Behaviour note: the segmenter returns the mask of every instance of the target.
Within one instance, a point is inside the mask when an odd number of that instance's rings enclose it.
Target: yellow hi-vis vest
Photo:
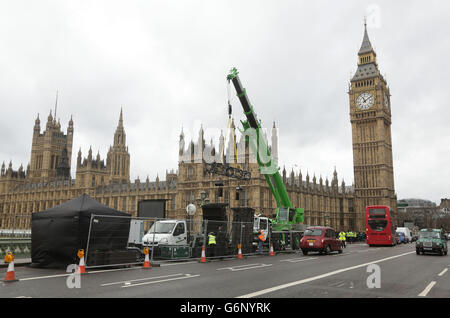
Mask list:
[[[339,240],[345,241],[346,240],[346,236],[345,232],[340,232],[339,235]]]
[[[214,245],[212,244],[216,245],[216,237],[213,235],[208,235],[209,239],[209,240],[208,244],[210,245]]]

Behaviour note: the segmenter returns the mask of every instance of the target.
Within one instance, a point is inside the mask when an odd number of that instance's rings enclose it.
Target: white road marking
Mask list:
[[[367,266],[371,264],[379,263],[385,261],[393,259],[414,253],[416,252],[413,251],[381,259],[366,263],[330,272],[316,276],[304,279],[281,285],[269,288],[259,291],[237,297],[238,298],[248,298],[257,297],[269,293],[283,289],[302,284],[306,283],[323,278],[338,274],[340,273]]]
[[[121,286],[121,288],[126,288],[138,286],[154,284],[159,283],[172,281],[177,280],[193,278],[200,276],[201,275],[195,275],[185,274],[185,276],[168,279],[156,281],[147,282],[135,284],[132,284]]]
[[[229,270],[233,268],[238,268],[251,266],[260,265],[262,264],[257,263],[259,264],[248,264],[231,267],[228,267],[216,269],[217,270]]]
[[[190,262],[174,263],[160,264],[160,267],[172,266],[179,265],[184,265],[198,263],[198,261],[188,261]]]
[[[140,269],[143,267],[129,267],[131,268],[126,268],[110,269],[102,270],[90,271],[86,271],[87,274],[92,274],[108,272],[120,271],[136,269]],[[90,269],[85,269],[88,270]]]
[[[73,274],[74,273],[69,273],[67,274],[61,274],[44,276],[40,276],[27,278],[22,278],[18,280],[20,281],[34,280],[41,279],[56,278],[61,277],[65,277]],[[87,271],[86,274],[93,274],[107,272],[121,271],[126,270],[137,269],[141,269],[141,267],[131,267],[131,268],[111,269],[105,270],[91,271]]]
[[[233,268],[232,267],[231,271],[238,271],[252,269],[258,268],[269,267],[273,265],[274,264],[262,264],[258,266],[257,266],[242,268],[237,269]]]
[[[339,281],[329,284],[328,287],[340,287],[346,283],[345,281],[339,280]]]
[[[433,287],[436,283],[436,281],[432,281],[418,296],[423,297],[427,296],[427,295],[429,292]]]
[[[180,273],[181,274],[175,274],[162,276],[152,277],[143,278],[141,279],[129,280],[117,282],[103,284],[100,286],[107,286],[119,284],[124,284],[139,281],[156,279],[172,277],[176,276],[185,275]]]
[[[93,271],[89,271],[89,269],[87,269],[86,274],[93,274],[109,272],[121,271],[130,270],[138,270],[143,268],[141,266],[137,266],[135,267],[125,268],[113,269],[99,270]],[[60,274],[44,276],[40,276],[25,278],[18,279],[18,281],[25,281],[32,280],[45,279],[62,277],[66,277],[72,274],[73,273],[70,273],[66,274]],[[161,267],[168,266],[180,265],[197,263],[199,262],[192,261],[194,262],[178,263],[166,264],[162,264],[160,265]]]
[[[442,272],[437,275],[439,276],[443,276],[448,270],[446,267]]]
[[[259,268],[268,267],[274,265],[272,264],[248,264],[246,265],[242,265],[233,267],[229,267],[217,269],[218,270],[222,270],[239,271],[252,269]]]
[[[21,281],[34,280],[41,279],[45,279],[52,278],[63,277],[71,275],[72,274],[62,274],[60,275],[43,276],[42,276],[26,278],[22,278],[18,280]]]
[[[305,261],[318,259],[317,257],[315,258],[298,258],[290,259],[280,260],[280,262],[286,262],[295,263]]]

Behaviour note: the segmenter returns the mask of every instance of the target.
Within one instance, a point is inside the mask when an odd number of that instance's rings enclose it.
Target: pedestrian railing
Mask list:
[[[243,256],[257,255],[258,251],[257,237],[253,222],[238,222],[188,219],[184,220],[131,217],[96,215],[92,215],[89,226],[89,232],[86,246],[81,248],[85,248],[86,254],[86,268],[90,268],[110,266],[128,266],[144,264],[144,248],[149,248],[150,264],[158,264],[186,260],[202,260],[203,253],[207,260],[211,260],[220,258],[237,257],[240,248]],[[275,251],[297,251],[302,232],[293,227],[285,229],[282,233],[274,232],[276,243]],[[272,242],[270,231],[263,246],[263,254],[269,254]]]
[[[0,229],[0,259],[3,259],[6,253],[10,252],[14,254],[15,259],[31,258],[31,215],[15,215],[12,218],[12,224],[8,228],[4,228]]]

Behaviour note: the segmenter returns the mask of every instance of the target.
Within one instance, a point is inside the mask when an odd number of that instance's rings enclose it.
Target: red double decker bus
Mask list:
[[[369,246],[382,245],[389,245],[393,246],[397,244],[397,239],[395,231],[395,227],[394,222],[390,208],[387,206],[367,206],[365,209],[366,231],[366,242]]]

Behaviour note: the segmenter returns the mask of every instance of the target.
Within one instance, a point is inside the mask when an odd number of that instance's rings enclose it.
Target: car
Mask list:
[[[416,242],[416,254],[418,255],[428,253],[437,253],[442,256],[443,255],[447,255],[448,249],[447,243],[447,239],[442,229],[434,229],[428,228],[420,230],[418,239]]]
[[[343,245],[341,241],[336,238],[336,231],[330,227],[318,226],[308,227],[305,231],[301,240],[300,241],[300,247],[304,255],[306,255],[310,252],[318,252],[321,254],[328,254],[334,251],[341,253],[343,252]]]

